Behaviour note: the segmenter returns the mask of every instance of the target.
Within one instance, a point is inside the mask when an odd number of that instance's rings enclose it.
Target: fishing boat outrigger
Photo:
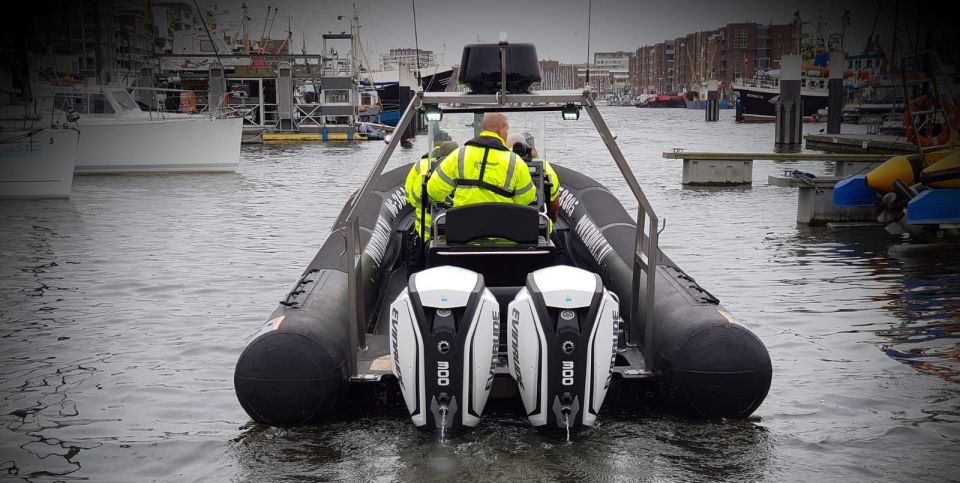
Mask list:
[[[451,208],[432,206],[432,238],[421,248],[414,241],[414,211],[405,199],[404,181],[410,165],[382,172],[402,137],[392,137],[358,191],[347,202],[323,247],[238,359],[235,375],[235,390],[242,407],[256,422],[280,426],[322,421],[347,400],[388,404],[403,401],[415,425],[440,430],[477,426],[489,397],[520,400],[532,425],[565,428],[593,425],[603,403],[633,407],[656,386],[665,406],[699,418],[746,418],[763,402],[771,383],[771,362],[764,344],[658,248],[658,218],[596,107],[591,91],[528,91],[539,75],[533,44],[468,45],[464,50],[460,79],[472,92],[418,92],[399,121],[398,132],[403,132],[418,113],[473,113],[476,120],[486,112],[562,112],[564,119],[578,118],[581,109],[588,114],[639,205],[635,221],[607,188],[579,171],[554,165],[560,182],[560,212],[551,227],[545,206],[548,190],[540,160],[528,163],[539,194],[534,205],[480,204]]]

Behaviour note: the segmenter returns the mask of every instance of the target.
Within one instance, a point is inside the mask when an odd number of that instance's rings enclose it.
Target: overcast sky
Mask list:
[[[847,51],[857,51],[864,46],[880,4],[883,8],[877,30],[885,41],[890,39],[894,0],[878,2],[840,0],[768,1],[706,1],[700,0],[666,1],[593,0],[590,51],[634,50],[643,45],[650,45],[700,30],[710,30],[732,22],[789,23],[798,9],[804,21],[813,22],[803,28],[813,31],[819,13],[827,24],[826,33],[839,33],[841,16],[844,10],[851,10],[851,21],[847,38]],[[415,0],[420,48],[445,54],[444,62],[458,64],[462,45],[478,41],[496,42],[500,31],[505,31],[512,42],[535,42],[540,57],[570,63],[585,62],[587,54],[588,0]],[[290,16],[295,50],[299,51],[305,34],[308,52],[319,52],[322,32],[349,30],[349,18],[356,2],[362,27],[361,38],[372,62],[392,47],[414,47],[413,7],[410,0],[387,1],[381,0],[245,0],[254,20],[251,29],[253,36],[259,37],[268,5],[280,10],[273,28],[273,38],[283,38]],[[223,19],[239,18],[240,0],[207,0],[232,12]]]

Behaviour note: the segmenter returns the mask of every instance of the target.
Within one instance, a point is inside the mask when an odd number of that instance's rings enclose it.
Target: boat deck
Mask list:
[[[390,353],[389,315],[382,305],[373,316],[377,323],[366,336],[366,349],[358,351],[357,376],[350,379],[355,404],[362,405],[387,406],[404,405],[393,371],[393,360]],[[646,369],[643,353],[638,347],[626,345],[625,338],[621,336],[611,380],[611,386],[604,404],[627,405],[635,403],[641,395],[650,394],[654,391],[639,390],[635,385],[653,381],[653,374]],[[516,386],[510,374],[507,359],[507,324],[502,321],[500,325],[500,346],[491,398],[508,399],[519,397]],[[384,286],[383,300],[393,300],[407,287],[410,271],[418,268],[409,269],[405,262],[396,263]],[[501,303],[501,314],[507,314],[506,306],[522,286],[488,286]],[[558,261],[570,265],[576,265],[575,261],[569,258],[561,248],[557,253]],[[555,226],[555,233],[568,229],[561,219]],[[376,397],[372,397],[368,391],[373,391]]]
[[[918,147],[902,136],[858,134],[809,134],[804,137],[806,148],[832,152],[849,153],[905,154],[914,154],[918,152]]]
[[[389,349],[389,334],[367,334],[367,350],[360,351],[358,362],[358,376],[350,380],[347,398],[351,409],[361,411],[371,409],[393,408],[399,411],[406,406],[396,378],[392,373],[393,361]],[[610,386],[604,401],[604,409],[630,408],[635,409],[640,403],[649,403],[655,400],[654,375],[645,368],[643,355],[637,347],[624,347],[617,350],[616,364],[612,372]],[[509,405],[520,405],[520,397],[517,387],[509,371],[506,352],[500,351],[488,404]]]

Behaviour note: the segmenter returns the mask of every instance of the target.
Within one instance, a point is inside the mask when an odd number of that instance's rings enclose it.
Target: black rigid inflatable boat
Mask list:
[[[433,207],[434,237],[426,247],[417,246],[412,235],[415,212],[406,201],[403,184],[410,165],[382,172],[400,139],[391,139],[363,186],[347,203],[322,248],[240,356],[235,373],[235,390],[242,407],[256,422],[284,426],[323,421],[359,386],[388,387],[368,394],[400,394],[416,426],[449,429],[478,425],[488,398],[520,399],[533,426],[570,427],[593,424],[604,401],[640,399],[631,383],[641,380],[655,384],[663,404],[680,412],[702,418],[745,418],[764,400],[771,382],[771,360],[762,342],[722,307],[716,299],[656,248],[656,217],[597,110],[589,91],[526,93],[535,71],[516,67],[498,81],[489,72],[471,77],[470,63],[494,54],[537,59],[531,44],[506,45],[466,47],[460,81],[471,85],[473,93],[419,93],[399,121],[402,130],[420,110],[446,106],[445,112],[535,111],[587,111],[639,202],[640,227],[606,187],[578,171],[554,165],[560,181],[560,212],[551,232],[545,221],[545,182],[539,161],[529,163],[539,194],[535,206],[495,204],[451,208]]]

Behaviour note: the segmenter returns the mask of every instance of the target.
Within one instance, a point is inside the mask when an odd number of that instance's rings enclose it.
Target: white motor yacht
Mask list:
[[[81,85],[58,86],[46,85],[41,87],[52,100],[51,112],[74,110],[80,115],[78,125],[82,134],[76,169],[76,174],[166,173],[177,172],[234,172],[238,166],[243,119],[222,117],[205,113],[176,113],[144,111],[125,88],[117,86]]]

